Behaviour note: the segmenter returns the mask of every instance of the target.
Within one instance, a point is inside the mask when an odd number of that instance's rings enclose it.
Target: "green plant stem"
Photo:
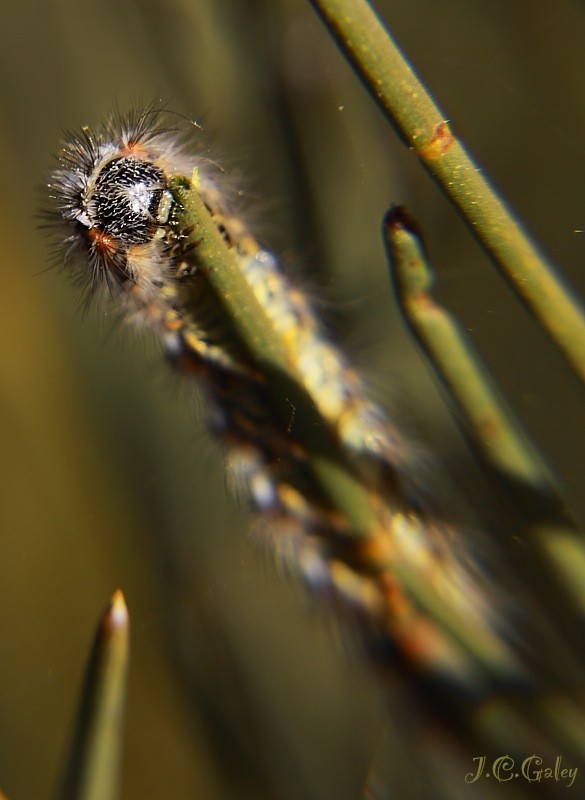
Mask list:
[[[116,800],[120,795],[119,772],[123,733],[122,729],[126,695],[126,683],[129,654],[129,631],[128,614],[123,595],[117,590],[100,621],[87,669],[64,785],[60,795],[61,800]]]
[[[585,319],[582,310],[513,216],[480,171],[460,141],[452,133],[444,116],[366,0],[310,0],[345,55],[353,65],[385,114],[405,141],[456,207],[475,235],[527,306],[538,319],[578,374],[585,381]]]
[[[432,271],[426,260],[421,240],[417,234],[415,221],[400,207],[394,207],[387,214],[384,224],[384,232],[397,300],[407,325],[419,343],[434,370],[459,408],[483,460],[494,469],[516,482],[530,485],[537,492],[548,490],[549,474],[526,438],[520,432],[502,402],[487,373],[459,325],[448,312],[436,303],[430,294],[434,280]]]
[[[474,447],[482,461],[504,486],[506,498],[510,500],[515,511],[521,510],[531,545],[540,550],[545,565],[552,565],[561,585],[569,591],[581,615],[585,607],[585,549],[580,532],[568,517],[550,474],[528,439],[504,404],[476,353],[455,319],[432,299],[433,272],[426,259],[415,221],[401,207],[394,207],[386,215],[384,230],[392,276],[398,303],[409,328],[419,343],[431,366],[458,407],[459,413],[456,418],[466,435],[471,432]]]
[[[311,469],[327,495],[334,504],[347,518],[355,532],[366,537],[375,526],[371,503],[363,486],[352,470],[345,456],[329,434],[311,399],[304,390],[300,380],[287,357],[286,348],[260,303],[256,298],[239,265],[235,253],[227,247],[212,217],[197,192],[195,175],[193,186],[187,179],[177,178],[171,188],[182,209],[183,223],[191,230],[190,237],[196,249],[197,262],[204,270],[209,283],[226,310],[231,322],[258,366],[269,379],[275,404],[281,413],[289,417],[291,407],[295,408],[295,431],[306,448]]]
[[[286,346],[254,294],[238,262],[234,248],[229,247],[197,190],[197,175],[192,182],[181,176],[171,183],[171,189],[179,206],[177,223],[187,234],[193,246],[188,257],[205,276],[212,290],[222,303],[230,321],[245,344],[253,360],[267,377],[272,390],[275,409],[289,417],[291,402],[295,409],[295,434],[304,447],[314,476],[337,510],[344,514],[352,527],[350,537],[376,540],[381,538],[379,525],[368,491],[352,471],[343,451],[330,437],[327,427],[286,356]],[[488,630],[480,629],[460,614],[459,610],[420,577],[416,568],[406,560],[382,553],[372,556],[371,571],[387,570],[396,576],[408,595],[436,626],[438,630],[447,632],[466,666],[481,673],[508,672],[516,668],[505,646]]]

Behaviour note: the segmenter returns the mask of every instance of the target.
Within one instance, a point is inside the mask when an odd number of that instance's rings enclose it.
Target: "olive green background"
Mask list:
[[[390,288],[380,232],[381,219],[390,202],[405,203],[420,222],[439,277],[439,296],[458,314],[509,399],[559,475],[576,514],[585,516],[583,396],[576,379],[506,287],[439,192],[400,143],[333,45],[308,3],[297,0],[92,0],[4,0],[0,30],[0,243],[0,785],[13,800],[55,796],[93,626],[114,588],[123,588],[131,612],[133,645],[123,791],[124,799],[357,798],[368,765],[380,747],[382,770],[398,788],[398,797],[417,796],[419,752],[405,717],[383,734],[380,699],[356,651],[337,631],[326,611],[314,609],[295,584],[280,574],[253,535],[244,506],[225,491],[220,449],[205,435],[203,403],[160,361],[157,343],[117,325],[102,311],[84,309],[66,274],[49,268],[50,243],[39,229],[37,216],[63,130],[98,124],[112,111],[163,99],[173,110],[203,124],[204,133],[194,128],[194,149],[224,166],[252,226],[304,285],[370,382],[373,394],[394,413],[406,432],[451,470],[471,505],[490,503],[424,364],[403,329]],[[577,0],[399,0],[379,0],[377,7],[467,145],[573,286],[584,293],[585,214],[584,87],[585,5]]]

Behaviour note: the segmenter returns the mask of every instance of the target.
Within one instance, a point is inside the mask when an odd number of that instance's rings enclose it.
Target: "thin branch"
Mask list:
[[[490,475],[498,481],[514,514],[521,514],[523,531],[530,537],[525,546],[538,550],[544,569],[551,569],[550,581],[559,580],[561,594],[567,590],[576,605],[578,627],[585,609],[585,547],[582,533],[570,518],[552,477],[522,428],[507,408],[470,342],[455,319],[432,298],[433,272],[426,259],[415,221],[401,207],[394,207],[386,215],[384,230],[392,276],[398,303],[407,324],[426,356],[433,370],[458,408],[456,420]],[[561,606],[559,627],[573,615],[572,605]]]
[[[129,654],[129,628],[128,613],[122,592],[117,590],[100,621],[87,669],[64,785],[60,795],[61,800],[116,800],[120,795],[119,775],[122,741],[122,730],[126,696],[126,683]]]
[[[373,525],[372,507],[366,491],[347,462],[346,457],[331,437],[291,363],[283,337],[275,328],[238,265],[237,256],[228,248],[207,208],[196,190],[198,176],[194,176],[193,186],[185,179],[177,178],[173,184],[173,192],[182,209],[183,222],[190,231],[190,239],[196,248],[197,262],[204,271],[208,282],[219,298],[236,330],[257,364],[268,377],[277,410],[289,418],[293,407],[295,431],[307,449],[311,468],[326,494],[340,511],[345,514],[356,532],[367,536]]]
[[[446,119],[366,0],[310,0],[341,49],[358,73],[391,123],[453,203],[480,242],[526,305],[537,318],[581,378],[585,381],[585,318],[582,310],[550,265],[490,185],[461,142],[452,132]]]

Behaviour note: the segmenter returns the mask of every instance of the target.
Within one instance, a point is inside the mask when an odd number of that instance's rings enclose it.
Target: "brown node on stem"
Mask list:
[[[429,142],[416,148],[419,155],[425,162],[439,158],[449,151],[455,143],[455,139],[451,132],[448,124],[445,120],[436,125],[431,138]]]

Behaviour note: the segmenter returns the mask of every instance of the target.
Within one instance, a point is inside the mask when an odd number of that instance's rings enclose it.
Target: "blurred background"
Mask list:
[[[158,100],[203,126],[193,145],[220,163],[241,195],[244,212],[264,244],[276,251],[311,294],[383,403],[412,437],[448,467],[472,505],[486,503],[484,488],[419,354],[404,331],[389,285],[380,227],[390,201],[406,204],[424,229],[431,260],[439,272],[438,295],[460,318],[506,395],[558,475],[575,515],[585,518],[583,400],[577,380],[506,287],[441,195],[396,138],[335,47],[307,2],[296,0],[5,0],[0,31],[1,254],[0,271],[0,643],[0,785],[13,800],[50,797],[58,784],[93,626],[114,588],[123,588],[131,613],[133,645],[123,798],[309,798],[358,798],[368,767],[377,754],[393,797],[408,797],[419,756],[406,720],[386,726],[375,685],[326,612],[314,610],[298,588],[281,576],[252,536],[246,510],[225,491],[221,454],[207,436],[198,397],[160,362],[158,346],[146,336],[139,340],[98,311],[83,312],[78,293],[58,269],[49,269],[50,244],[37,226],[47,180],[65,129],[100,124],[110,112]],[[578,293],[585,293],[584,4],[579,0],[442,0],[378,0],[376,7],[480,164]]]

